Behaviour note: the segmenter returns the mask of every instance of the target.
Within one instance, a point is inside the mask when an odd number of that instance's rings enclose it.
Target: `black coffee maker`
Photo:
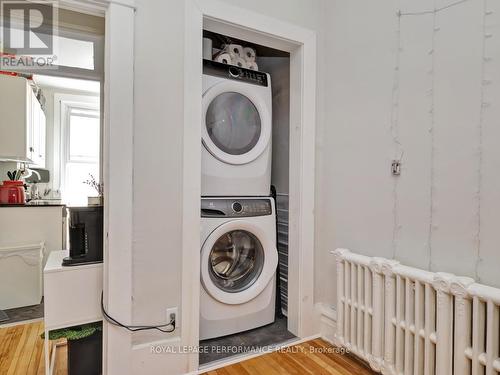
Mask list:
[[[103,259],[103,206],[91,206],[89,207],[68,207],[69,219],[69,257],[63,258],[62,266],[70,266],[93,263],[100,263]]]

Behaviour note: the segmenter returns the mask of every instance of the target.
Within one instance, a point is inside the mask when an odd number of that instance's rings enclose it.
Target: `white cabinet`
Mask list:
[[[49,330],[79,325],[102,320],[101,303],[101,294],[103,290],[103,263],[86,264],[77,266],[62,266],[62,259],[70,255],[68,250],[51,251],[43,272],[44,276],[44,324],[46,329]]]
[[[48,253],[54,250],[59,250],[65,247],[66,243],[66,208],[63,206],[48,205],[46,206],[25,206],[17,207],[13,206],[5,207],[0,207],[0,247],[17,246],[44,242],[46,249],[45,260]]]
[[[29,148],[28,158],[31,159],[36,166],[44,168],[45,166],[45,153],[46,131],[46,118],[39,102],[33,92],[31,92],[31,126],[28,127],[28,133],[31,133],[28,138]]]
[[[103,263],[66,267],[62,267],[62,260],[70,254],[68,250],[51,252],[44,270],[44,319],[45,337],[44,341],[45,371],[46,375],[52,374],[52,370],[57,352],[53,352],[52,360],[49,355],[49,331],[61,328],[75,326],[102,320],[101,303],[101,295],[103,288]]]
[[[0,160],[26,161],[35,166],[40,167],[45,167],[46,118],[40,104],[33,92],[26,78],[9,76],[0,74],[0,93],[2,100],[0,100]]]

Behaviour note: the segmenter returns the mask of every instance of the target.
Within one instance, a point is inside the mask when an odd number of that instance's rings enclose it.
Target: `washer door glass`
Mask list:
[[[225,153],[233,155],[241,155],[246,153],[253,149],[258,142],[261,134],[261,121],[259,113],[252,101],[242,94],[235,92],[225,92],[215,97],[209,104],[206,114],[206,126],[209,137],[216,146]]]
[[[212,280],[217,287],[226,292],[234,293],[242,291],[250,287],[258,278],[262,271],[264,263],[264,251],[261,243],[256,236],[249,232],[244,230],[235,230],[224,234],[216,241],[211,250],[209,256],[209,273]]]

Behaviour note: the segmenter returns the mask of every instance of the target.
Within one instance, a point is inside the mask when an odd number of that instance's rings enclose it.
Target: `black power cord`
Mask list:
[[[103,301],[103,291],[101,294],[101,310],[106,321],[113,325],[121,327],[126,329],[129,331],[134,332],[148,330],[157,330],[164,333],[170,333],[174,331],[176,327],[176,323],[175,316],[171,318],[170,322],[166,324],[162,325],[153,326],[143,325],[126,325],[120,322],[109,315],[105,309]],[[162,329],[163,327],[167,327],[172,325],[172,329]]]

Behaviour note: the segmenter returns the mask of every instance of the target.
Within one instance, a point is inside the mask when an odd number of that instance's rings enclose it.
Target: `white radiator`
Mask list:
[[[500,289],[490,287],[475,283],[473,279],[445,273],[436,273],[405,266],[396,261],[377,257],[369,257],[353,253],[345,249],[337,249],[332,253],[336,256],[337,274],[337,325],[336,344],[345,348],[369,363],[373,370],[386,374],[419,375],[500,375],[499,344],[500,340],[499,321]]]

